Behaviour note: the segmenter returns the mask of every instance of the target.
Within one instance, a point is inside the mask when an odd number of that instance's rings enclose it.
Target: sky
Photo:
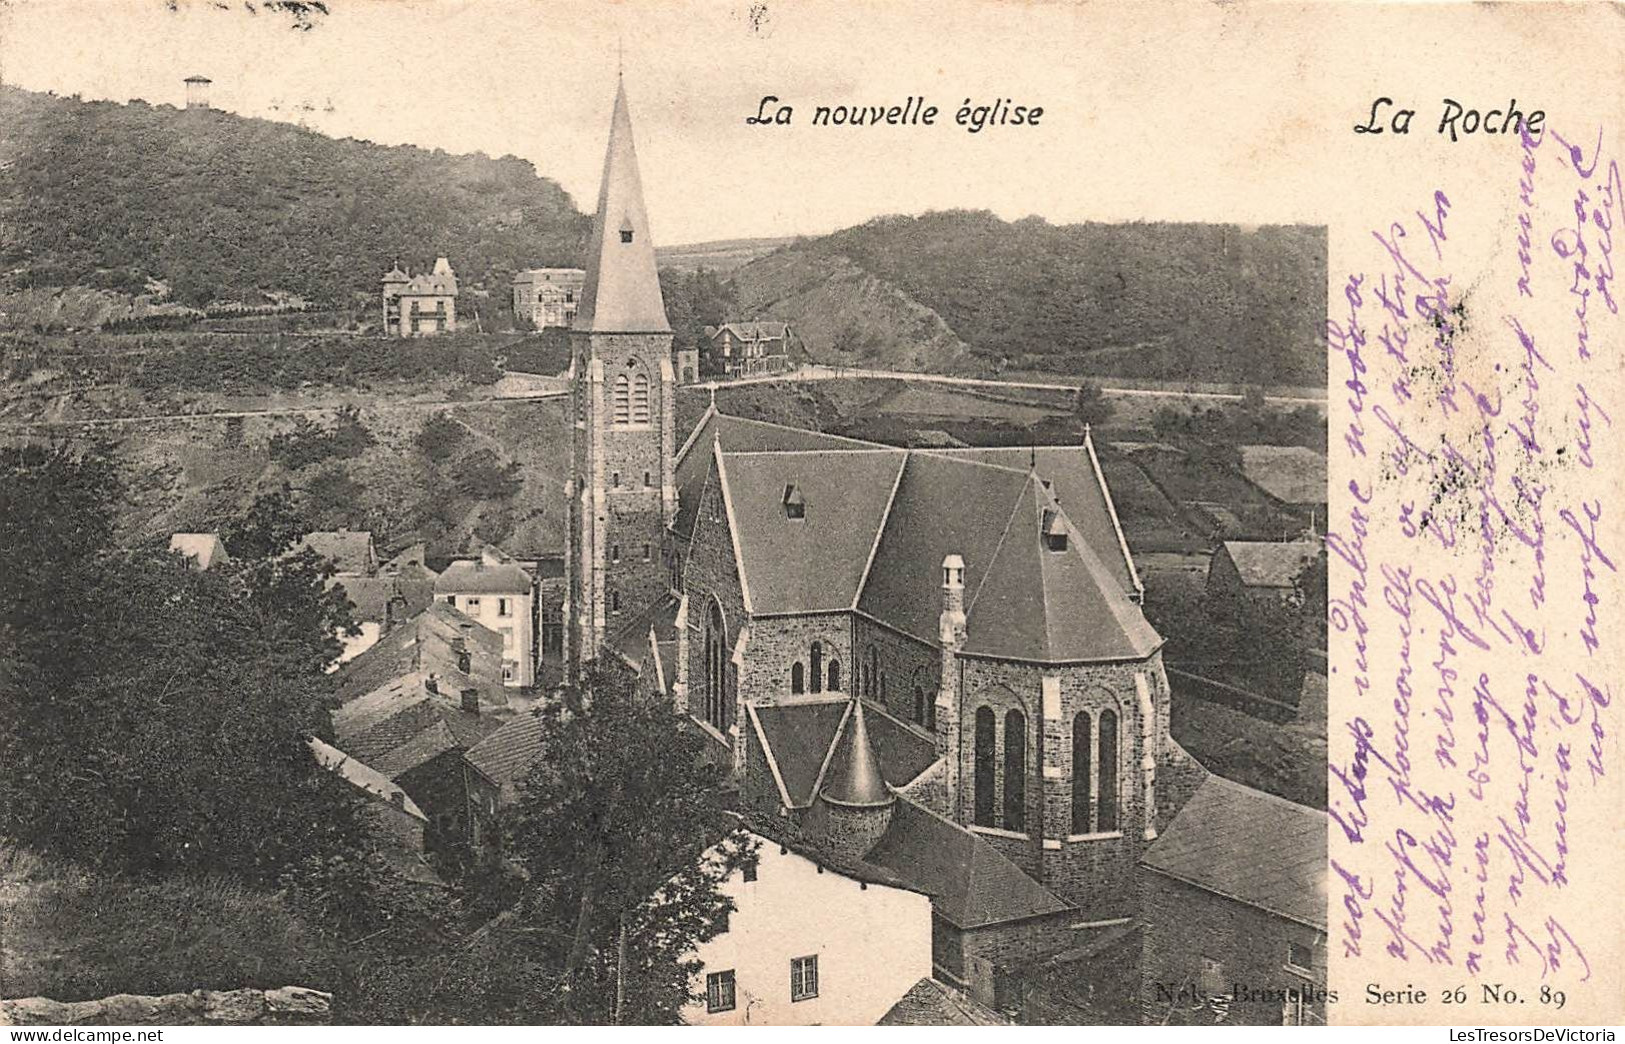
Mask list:
[[[557,3],[540,0],[329,0],[330,12],[301,32],[289,16],[237,0],[10,0],[0,6],[0,75],[7,84],[91,98],[181,104],[186,75],[209,75],[215,107],[250,116],[295,120],[331,135],[526,158],[587,208],[595,196],[618,65],[625,74],[656,241],[671,244],[724,238],[822,233],[886,214],[964,207],[1058,222],[1148,220],[1331,223],[1351,189],[1376,182],[1393,160],[1394,138],[1350,156],[1351,128],[1379,93],[1414,101],[1426,123],[1444,88],[1489,107],[1519,94],[1520,77],[1453,48],[1477,9],[1417,13],[1405,33],[1386,32],[1375,8],[1192,4],[816,2]],[[816,105],[899,105],[914,95],[942,110],[934,127],[814,127]],[[1038,127],[996,127],[971,135],[951,122],[962,103],[990,104],[1000,97],[1046,110]],[[1407,157],[1466,162],[1488,151],[1482,142],[1452,149],[1429,134],[1407,143]],[[747,126],[765,94],[794,107],[791,126]],[[1441,86],[1435,71],[1449,62],[1460,74]],[[1557,51],[1530,33],[1529,46]]]

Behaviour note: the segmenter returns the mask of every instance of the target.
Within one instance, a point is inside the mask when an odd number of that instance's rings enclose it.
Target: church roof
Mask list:
[[[574,329],[595,332],[670,332],[657,272],[654,244],[645,207],[624,83],[617,89],[599,195],[589,247],[583,296],[574,321]]]
[[[848,724],[836,746],[820,792],[822,799],[844,806],[873,807],[892,803],[895,799],[885,780],[879,758],[869,738],[865,712],[861,700],[853,700]]]
[[[774,704],[748,704],[746,708],[780,788],[781,801],[789,808],[805,808],[812,804],[840,757],[852,720],[853,701],[841,694],[823,698],[817,697]],[[906,786],[938,760],[934,743],[871,705],[863,713],[866,736],[882,781],[894,790]]]
[[[1147,849],[1140,862],[1148,868],[1220,896],[1325,930],[1326,922],[1327,814],[1214,775],[1201,784],[1160,837]]]

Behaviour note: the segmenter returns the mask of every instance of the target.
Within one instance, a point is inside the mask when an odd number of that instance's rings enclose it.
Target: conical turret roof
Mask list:
[[[622,82],[617,90],[597,208],[589,247],[583,298],[573,328],[591,332],[646,333],[670,333],[658,277],[654,245],[648,223],[625,89]]]
[[[884,779],[878,757],[870,740],[861,699],[854,697],[852,711],[828,770],[820,794],[826,801],[845,806],[876,807],[890,804],[895,798]]]

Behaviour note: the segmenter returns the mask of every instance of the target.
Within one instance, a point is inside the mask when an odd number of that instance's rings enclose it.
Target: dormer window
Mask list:
[[[799,488],[792,483],[786,485],[783,498],[783,505],[785,513],[787,519],[796,520],[804,519],[806,509],[805,500]]]
[[[1058,552],[1067,550],[1068,545],[1068,533],[1064,522],[1058,512],[1052,509],[1046,509],[1043,516],[1042,537],[1044,545],[1048,550]]]

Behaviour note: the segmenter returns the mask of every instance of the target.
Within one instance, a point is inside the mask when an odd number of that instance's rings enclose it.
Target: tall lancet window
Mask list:
[[[1024,715],[1018,710],[1011,709],[1004,717],[1004,767],[1003,824],[1005,829],[1018,832],[1025,829],[1026,771],[1026,736]]]
[[[632,381],[631,404],[631,423],[636,424],[650,424],[650,381],[647,375],[640,371],[635,374]]]
[[[1099,723],[1099,779],[1098,804],[1098,829],[1102,832],[1112,832],[1118,830],[1118,760],[1119,754],[1118,717],[1115,711],[1108,709],[1101,712]]]
[[[994,825],[994,791],[996,775],[996,721],[994,712],[986,706],[977,709],[975,716],[974,743],[974,793],[973,822],[977,825],[990,827]]]

